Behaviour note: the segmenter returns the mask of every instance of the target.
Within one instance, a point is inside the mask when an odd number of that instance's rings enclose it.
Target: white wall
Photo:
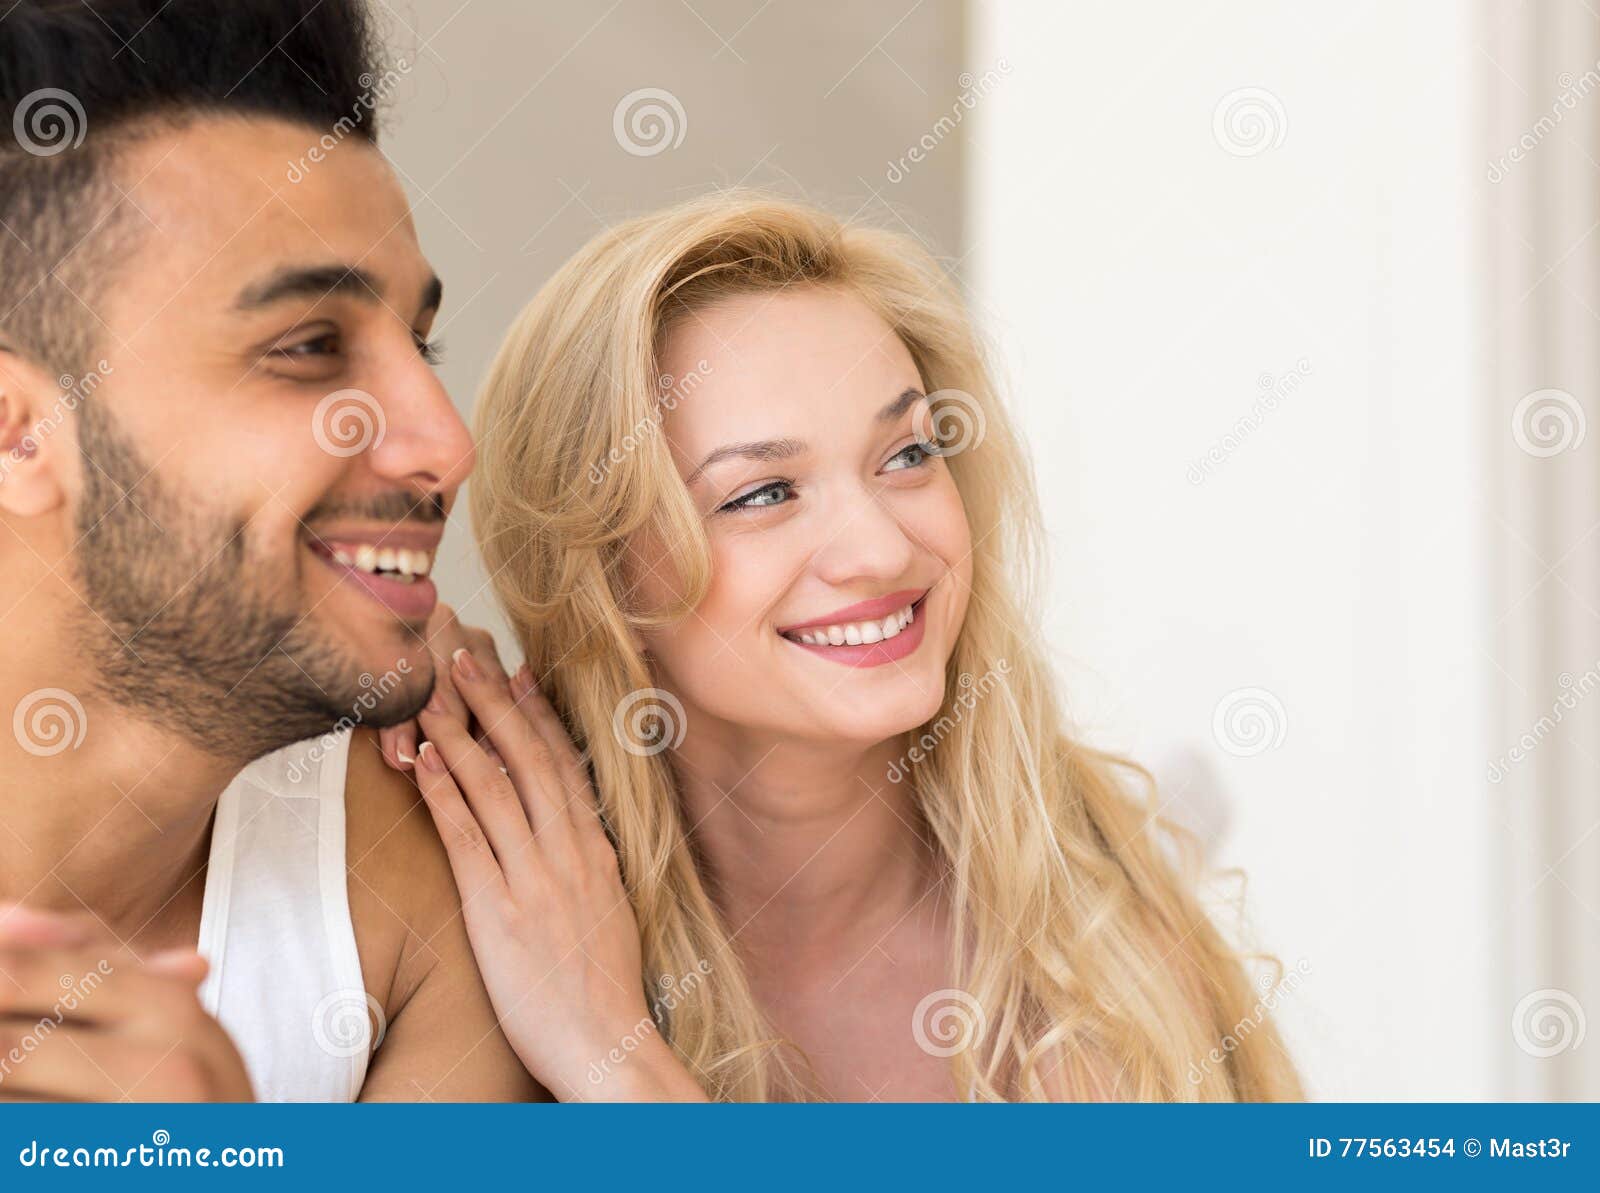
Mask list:
[[[1509,1035],[1492,995],[1499,905],[1484,782],[1486,709],[1482,430],[1476,199],[1484,167],[1473,136],[1484,61],[1473,7],[1443,2],[1306,4],[982,3],[975,6],[969,69],[979,73],[1004,59],[1010,72],[971,116],[969,270],[1033,445],[1055,549],[1051,637],[1090,736],[1155,764],[1180,815],[1220,830],[1218,860],[1248,869],[1250,907],[1263,944],[1312,972],[1279,1011],[1316,1097],[1482,1099],[1496,1096]],[[1245,758],[1224,751],[1212,729],[1218,700],[1244,687],[1268,689],[1285,711],[1282,745]],[[1239,88],[1265,89],[1269,148],[1235,155],[1213,128],[1219,101]],[[1302,379],[1198,484],[1189,470],[1253,408],[1262,376],[1278,386],[1304,362]]]

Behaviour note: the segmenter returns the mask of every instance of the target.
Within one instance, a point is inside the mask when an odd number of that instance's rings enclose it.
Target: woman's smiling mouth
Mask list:
[[[790,643],[839,663],[851,666],[874,666],[902,659],[917,649],[924,635],[925,623],[922,607],[930,589],[901,591],[841,609],[827,617],[782,628],[777,632]]]

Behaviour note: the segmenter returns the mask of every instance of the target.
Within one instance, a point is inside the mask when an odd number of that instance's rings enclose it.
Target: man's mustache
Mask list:
[[[391,492],[354,500],[334,501],[319,503],[302,520],[308,525],[316,525],[337,519],[359,519],[395,523],[414,521],[429,524],[445,521],[447,516],[444,499],[440,494],[429,494],[420,498],[410,494]]]

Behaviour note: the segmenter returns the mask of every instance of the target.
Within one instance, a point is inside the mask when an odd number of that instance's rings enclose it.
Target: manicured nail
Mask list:
[[[408,765],[413,765],[416,761],[414,757],[396,751],[396,758],[398,762]]]
[[[452,655],[453,662],[463,678],[469,681],[476,681],[482,678],[482,674],[471,653],[468,649],[463,647],[456,650]]]
[[[442,758],[431,742],[424,742],[419,749],[418,754],[419,765],[432,772],[437,773],[443,770]]]
[[[531,667],[525,662],[517,670],[512,679],[511,684],[513,696],[520,700],[532,687]]]

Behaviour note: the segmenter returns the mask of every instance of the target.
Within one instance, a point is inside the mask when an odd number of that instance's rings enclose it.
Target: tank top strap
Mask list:
[[[215,813],[198,946],[211,968],[200,992],[203,1005],[228,1031],[247,1064],[258,1102],[354,1101],[364,1081],[369,1057],[382,1035],[382,1010],[365,990],[349,907],[345,847],[345,780],[352,732],[345,729],[293,744],[246,765],[222,793]]]

